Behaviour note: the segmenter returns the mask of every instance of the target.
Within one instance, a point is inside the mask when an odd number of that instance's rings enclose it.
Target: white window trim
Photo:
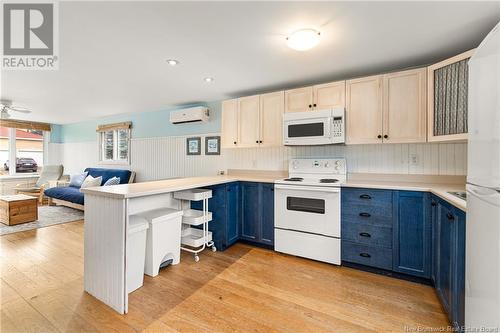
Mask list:
[[[39,172],[31,174],[17,173],[16,170],[17,148],[16,143],[16,128],[8,128],[8,137],[9,141],[8,145],[9,155],[8,153],[9,161],[9,174],[1,177],[8,177],[15,178],[28,177],[39,177]],[[48,152],[49,150],[49,144],[50,132],[46,131],[43,131],[43,165],[47,165],[49,160]],[[0,167],[4,167],[2,164]]]
[[[127,147],[128,151],[127,155],[127,159],[114,159],[110,160],[104,159],[104,142],[103,137],[106,132],[97,132],[97,140],[99,148],[98,151],[98,157],[99,165],[115,165],[130,166],[130,155],[131,129],[119,129],[122,130],[127,130],[128,134]],[[118,155],[118,137],[117,135],[118,129],[113,130],[113,148],[114,152],[113,153],[114,157]]]

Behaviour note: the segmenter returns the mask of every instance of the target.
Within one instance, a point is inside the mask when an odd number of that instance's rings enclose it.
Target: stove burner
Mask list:
[[[299,177],[291,177],[293,178],[289,178],[283,179],[286,181],[300,182],[303,181],[303,178]]]
[[[320,179],[320,181],[318,182],[323,183],[335,183],[339,181],[336,179]]]

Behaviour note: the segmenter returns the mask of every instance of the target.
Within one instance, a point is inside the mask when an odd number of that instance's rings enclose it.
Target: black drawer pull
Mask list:
[[[365,232],[361,232],[360,234],[359,232],[359,236],[370,238],[371,238],[371,234]]]
[[[368,200],[371,199],[371,196],[366,194],[363,194],[359,196],[360,199],[364,199]]]
[[[455,219],[453,215],[451,213],[447,213],[446,215],[447,219],[451,221]]]
[[[365,212],[361,212],[360,214],[359,212],[359,216],[369,218],[367,217],[371,217],[371,214]]]
[[[433,207],[437,205],[438,204],[434,201],[432,201],[431,203],[431,207],[432,205]]]
[[[367,258],[371,258],[371,255],[367,253],[360,253],[359,255],[362,257]]]

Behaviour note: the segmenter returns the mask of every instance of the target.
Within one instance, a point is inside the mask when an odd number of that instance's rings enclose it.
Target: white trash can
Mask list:
[[[147,230],[149,226],[148,222],[142,217],[132,215],[129,217],[129,221],[127,245],[127,258],[126,262],[127,268],[127,292],[129,293],[143,286],[145,256],[146,248]]]
[[[161,264],[167,261],[171,261],[172,266],[178,264],[180,260],[181,230],[183,211],[169,208],[161,208],[137,214],[148,221],[149,225],[147,232],[145,274],[153,277],[158,275]]]

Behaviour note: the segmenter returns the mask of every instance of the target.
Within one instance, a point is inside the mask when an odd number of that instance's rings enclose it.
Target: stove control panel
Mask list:
[[[346,174],[346,163],[345,159],[320,159],[308,158],[306,159],[291,159],[289,163],[289,173],[323,174]]]

